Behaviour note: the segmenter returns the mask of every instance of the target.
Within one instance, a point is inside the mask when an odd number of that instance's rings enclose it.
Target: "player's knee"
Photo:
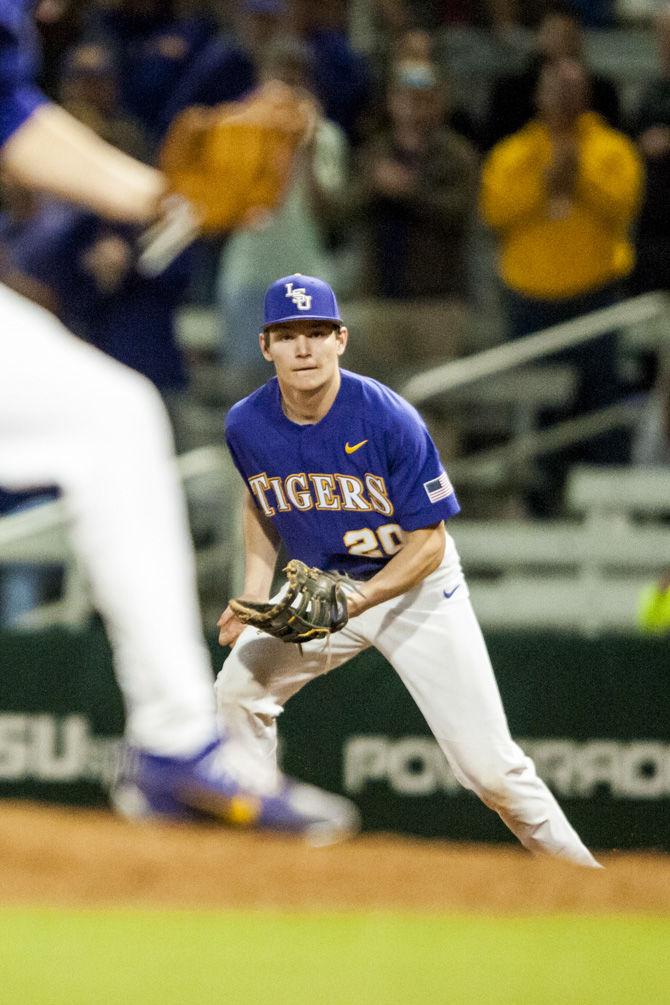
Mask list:
[[[465,786],[473,790],[487,805],[498,806],[505,804],[516,793],[526,771],[524,761],[507,761],[497,757],[491,758],[481,751],[470,751],[460,758],[457,775]]]
[[[524,801],[527,788],[527,780],[528,770],[524,762],[512,766],[491,768],[483,771],[473,778],[473,788],[486,805],[499,812],[514,812],[517,805]]]
[[[224,664],[215,681],[215,692],[218,706],[240,705],[260,696],[261,690],[253,678],[243,666],[229,658]]]

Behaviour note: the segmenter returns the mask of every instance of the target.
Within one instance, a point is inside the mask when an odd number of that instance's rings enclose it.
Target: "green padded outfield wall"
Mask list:
[[[487,638],[513,735],[521,741],[588,844],[601,848],[656,847],[670,850],[670,641],[612,636],[592,639],[553,633],[488,633]],[[366,828],[467,840],[508,840],[509,834],[497,817],[456,784],[419,713],[392,669],[376,652],[369,652],[307,687],[291,701],[281,721],[283,766],[290,773],[352,796],[362,810]],[[112,674],[109,650],[102,629],[94,627],[84,632],[52,630],[34,634],[0,633],[0,796],[43,799],[86,805],[103,805],[123,724],[123,706]],[[219,666],[222,651],[212,642],[213,665]]]

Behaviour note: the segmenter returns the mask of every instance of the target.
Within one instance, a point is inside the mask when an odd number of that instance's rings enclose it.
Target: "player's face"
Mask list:
[[[335,380],[339,369],[339,356],[344,352],[348,336],[347,328],[336,329],[331,322],[301,320],[278,325],[267,332],[267,345],[265,335],[261,334],[260,339],[261,350],[265,359],[273,363],[281,385],[296,391],[313,392]]]

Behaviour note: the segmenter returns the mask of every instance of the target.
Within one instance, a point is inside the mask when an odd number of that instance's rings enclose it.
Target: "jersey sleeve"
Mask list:
[[[404,530],[411,531],[432,525],[456,515],[461,510],[455,493],[441,460],[437,449],[423,421],[415,409],[403,402],[403,407],[394,410],[393,423],[387,431],[389,445],[391,485],[389,489],[397,521]]]
[[[243,451],[236,432],[239,405],[235,405],[231,409],[226,417],[225,428],[225,437],[227,446],[234,464],[240,475],[256,507],[260,509],[258,501],[249,488],[243,457]]]
[[[27,11],[29,5],[23,0],[0,0],[0,148],[4,145],[41,104],[47,103],[47,99],[33,83],[37,60],[37,47],[34,30]]]
[[[225,438],[227,446],[234,464],[242,477],[246,480],[238,450],[236,447],[236,439],[234,431],[234,425],[229,416],[226,420],[225,429]]]

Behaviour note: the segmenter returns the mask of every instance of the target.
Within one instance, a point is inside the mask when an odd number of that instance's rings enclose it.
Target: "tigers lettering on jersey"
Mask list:
[[[292,473],[283,477],[262,472],[247,477],[249,487],[266,517],[273,517],[277,512],[284,513],[294,510],[305,511],[312,509],[323,511],[375,512],[390,517],[394,512],[384,477],[367,472],[363,480],[350,474],[308,473],[304,472]]]
[[[343,572],[357,579],[368,579],[401,548],[402,534],[429,527],[456,514],[460,508],[453,490],[445,494],[444,465],[423,421],[415,409],[382,384],[342,369],[340,389],[328,413],[317,424],[292,423],[283,410],[281,391],[276,377],[231,408],[226,417],[226,439],[234,462],[245,481],[254,504],[264,519],[270,520],[288,555],[311,566]]]

